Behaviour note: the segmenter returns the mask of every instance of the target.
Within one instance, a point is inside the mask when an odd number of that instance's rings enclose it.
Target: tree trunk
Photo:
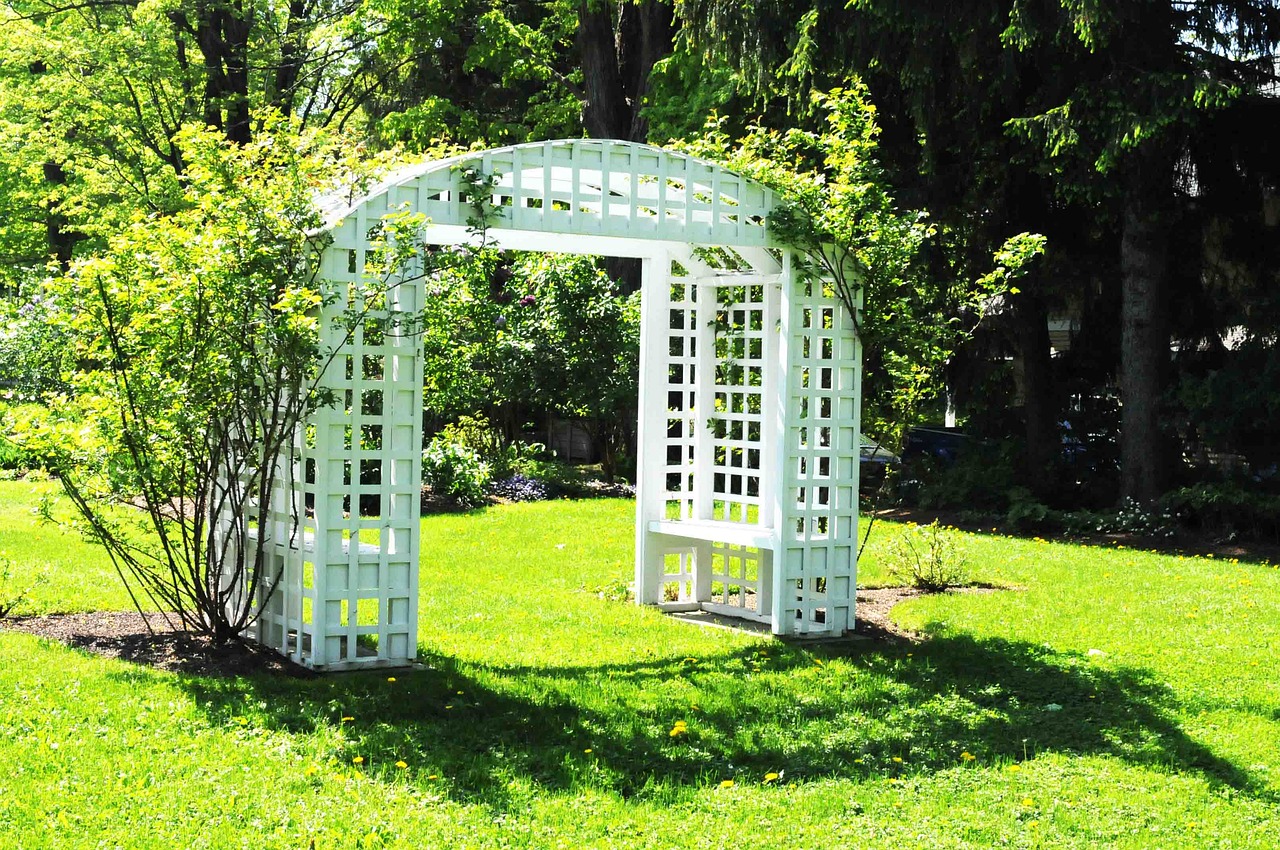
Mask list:
[[[52,198],[48,203],[45,221],[47,246],[60,271],[65,273],[70,267],[75,245],[85,237],[70,227],[68,220],[60,211],[60,202]],[[46,182],[52,187],[66,186],[69,178],[60,163],[49,161],[43,164],[43,174]]]
[[[1169,340],[1165,320],[1164,300],[1168,287],[1168,245],[1167,198],[1172,167],[1162,156],[1146,153],[1126,176],[1121,239],[1122,304],[1121,309],[1121,497],[1149,505],[1165,490],[1168,466],[1160,424],[1160,408],[1169,358]]]
[[[583,122],[589,137],[646,142],[649,124],[643,113],[650,75],[655,64],[672,51],[674,32],[672,7],[657,0],[621,3],[616,7],[605,0],[580,0],[577,41],[581,57],[586,100],[583,106]],[[605,258],[605,268],[610,277],[620,282],[625,295],[640,289],[641,261],[630,258]]]
[[[241,144],[249,142],[252,136],[248,90],[248,46],[250,23],[240,0],[208,0],[197,4],[196,38],[205,67],[205,88],[203,100],[204,123],[221,131],[228,140]]]
[[[1020,472],[1028,487],[1039,497],[1047,496],[1054,482],[1048,472],[1052,464],[1057,444],[1052,367],[1046,312],[1042,301],[1035,293],[1039,282],[1028,281],[1024,292],[1017,295],[1013,312],[1018,350],[1023,366],[1023,383],[1025,454]]]
[[[641,0],[616,4],[601,0],[580,0],[577,42],[581,58],[584,81],[583,123],[590,137],[643,141],[647,140],[648,124],[642,114],[653,66],[672,51],[674,34],[672,6],[657,0]]]

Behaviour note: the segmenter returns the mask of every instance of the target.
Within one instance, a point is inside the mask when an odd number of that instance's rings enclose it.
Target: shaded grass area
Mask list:
[[[960,537],[981,580],[1021,587],[1018,592],[931,596],[899,608],[900,619],[933,635],[918,646],[853,642],[819,647],[784,644],[676,623],[650,610],[607,600],[630,573],[631,502],[523,504],[423,520],[422,670],[298,680],[259,678],[219,680],[163,674],[94,658],[23,635],[0,633],[0,758],[13,769],[0,773],[0,846],[45,847],[391,847],[452,846],[603,847],[893,845],[937,847],[1273,847],[1280,830],[1280,689],[1272,667],[1280,644],[1280,573],[1275,568],[971,536]],[[870,547],[863,578],[884,581],[879,552],[896,529],[885,523]]]

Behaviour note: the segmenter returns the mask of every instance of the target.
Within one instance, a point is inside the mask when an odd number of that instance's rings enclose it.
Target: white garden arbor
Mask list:
[[[387,216],[409,211],[426,217],[419,236],[427,245],[467,244],[473,208],[465,171],[494,178],[489,243],[508,249],[640,258],[643,269],[636,534],[636,600],[674,611],[700,610],[765,622],[776,635],[839,635],[854,626],[861,354],[850,316],[828,286],[799,274],[791,252],[770,235],[769,214],[777,200],[767,188],[706,161],[640,144],[581,139],[519,145],[403,168],[358,198],[327,198],[323,208],[332,240],[323,254],[320,276],[328,290],[321,317],[322,344],[335,354],[321,379],[336,401],[314,413],[287,466],[295,488],[315,508],[301,519],[302,534],[285,532],[289,509],[274,510],[273,564],[283,575],[272,596],[262,599],[257,638],[311,668],[330,670],[407,664],[416,654],[422,418],[422,353],[405,317],[422,310],[425,288],[420,267],[404,269],[352,333],[341,318],[364,305],[372,229]]]

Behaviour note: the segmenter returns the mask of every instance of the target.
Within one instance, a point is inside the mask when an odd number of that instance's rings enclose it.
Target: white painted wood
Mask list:
[[[772,529],[756,525],[712,520],[660,520],[649,522],[647,527],[650,532],[684,540],[719,542],[762,549],[773,549],[777,542]]]
[[[283,576],[276,594],[260,600],[259,639],[301,663],[323,671],[406,664],[417,652],[422,376],[421,342],[404,321],[422,310],[425,287],[412,267],[394,282],[367,278],[371,228],[392,211],[410,210],[428,218],[418,238],[436,246],[472,242],[463,168],[497,177],[490,201],[499,215],[486,234],[489,244],[505,249],[636,257],[643,261],[635,576],[637,601],[671,610],[705,610],[768,623],[776,634],[839,633],[853,625],[856,576],[857,478],[861,354],[850,318],[819,282],[801,280],[789,252],[774,240],[767,221],[776,201],[772,191],[716,165],[629,141],[576,139],[500,148],[402,168],[359,197],[334,192],[319,201],[331,242],[319,260],[326,302],[319,315],[322,350],[332,357],[320,381],[338,403],[315,411],[285,457],[271,460],[286,474],[270,505],[260,507],[259,528],[272,535],[271,569]],[[387,297],[347,334],[345,318],[385,290]],[[371,320],[401,331],[378,334]]]

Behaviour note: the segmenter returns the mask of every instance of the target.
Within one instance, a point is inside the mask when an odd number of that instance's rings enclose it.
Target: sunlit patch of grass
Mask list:
[[[1280,831],[1280,696],[1272,667],[1280,641],[1280,571],[1270,567],[958,534],[979,581],[1020,588],[1013,592],[924,596],[898,608],[899,620],[932,636],[920,645],[887,646],[863,641],[818,646],[782,643],[686,625],[599,592],[631,579],[634,504],[622,500],[520,504],[423,520],[420,636],[423,670],[294,680],[263,678],[220,680],[157,673],[88,656],[20,634],[0,636],[0,847],[418,847],[432,845],[557,847],[853,845],[951,847],[1271,847]],[[106,581],[91,563],[58,546],[35,549],[57,574]],[[54,608],[106,605],[73,580],[48,587]],[[882,579],[874,552],[896,529],[883,523],[869,546],[862,579]],[[14,514],[0,514],[0,533],[16,532]],[[23,494],[2,485],[0,497],[18,503]]]

